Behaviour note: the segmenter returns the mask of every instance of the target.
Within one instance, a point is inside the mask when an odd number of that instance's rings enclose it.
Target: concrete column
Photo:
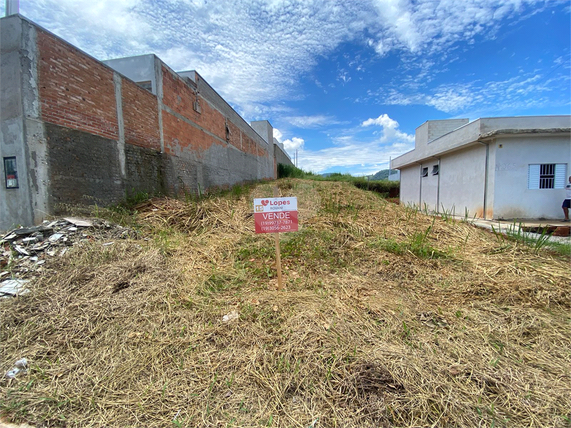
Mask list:
[[[38,63],[39,57],[36,28],[26,21],[22,21],[22,53],[21,57],[22,65],[21,73],[22,81],[22,95],[24,119],[24,143],[26,158],[29,194],[33,224],[37,224],[44,220],[51,211],[49,200],[49,171],[47,142],[44,125],[41,119],[41,109],[39,89]]]
[[[269,121],[265,120],[259,121],[254,121],[250,123],[251,127],[262,137],[267,144],[266,148],[268,152],[267,163],[266,161],[265,170],[262,174],[258,174],[259,177],[272,178],[276,178],[276,170],[277,166],[274,159],[273,128]]]
[[[156,84],[156,93],[158,104],[158,118],[160,139],[160,143],[161,153],[165,152],[164,140],[163,125],[162,113],[163,109],[163,86],[162,69],[161,62],[159,58],[155,56],[154,59],[154,72]]]
[[[125,135],[123,114],[122,105],[122,78],[117,72],[113,72],[113,80],[114,84],[116,105],[118,128],[118,139],[117,143],[119,159],[119,163],[122,177],[124,180],[126,177],[126,170],[125,147]]]
[[[6,0],[5,6],[6,16],[14,15],[19,14],[19,0]]]
[[[4,230],[16,225],[29,225],[40,222],[49,214],[48,197],[49,176],[46,154],[47,148],[43,124],[40,119],[40,110],[38,76],[38,55],[36,29],[17,15],[0,19],[0,67],[2,71],[0,84],[0,230]],[[4,180],[4,157],[15,157],[18,177],[18,188],[6,188]]]

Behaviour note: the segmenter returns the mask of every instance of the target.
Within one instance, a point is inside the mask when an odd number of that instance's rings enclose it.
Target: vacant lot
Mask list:
[[[273,196],[270,183],[199,201],[153,200],[139,206],[137,214],[128,219],[142,231],[138,240],[119,240],[105,247],[99,240],[77,246],[48,266],[50,272],[34,282],[28,295],[0,302],[0,368],[4,374],[21,357],[31,361],[28,373],[0,383],[0,414],[14,421],[27,421],[40,426],[177,427],[228,426],[251,427],[567,427],[571,417],[571,353],[569,257],[525,245],[462,222],[434,218],[394,204],[347,184],[286,179],[278,181],[281,196],[298,196],[300,232],[280,235],[286,290],[276,291],[273,236],[254,234],[252,198]],[[239,317],[224,323],[223,316],[235,312]]]

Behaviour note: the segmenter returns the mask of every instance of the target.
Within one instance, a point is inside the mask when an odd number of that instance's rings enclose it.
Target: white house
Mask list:
[[[561,203],[565,196],[564,187],[571,172],[571,115],[545,116],[481,118],[471,122],[467,119],[460,119],[427,121],[416,129],[414,149],[392,160],[391,168],[400,170],[400,202],[439,212],[452,212],[458,215],[491,219],[559,219],[563,217]]]

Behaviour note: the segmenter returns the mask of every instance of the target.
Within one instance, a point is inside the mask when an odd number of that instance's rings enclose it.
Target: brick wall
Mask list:
[[[163,83],[163,104],[182,116],[188,119],[213,134],[224,142],[226,138],[225,125],[226,119],[218,110],[214,109],[198,94],[201,112],[195,111],[193,105],[197,99],[197,95],[194,88],[192,88],[186,79],[184,80],[164,66],[162,67]]]
[[[153,193],[177,193],[229,186],[239,182],[266,178],[267,173],[258,176],[268,161],[268,149],[256,140],[257,135],[212,89],[204,95],[199,92],[195,83],[183,78],[162,64],[163,107],[161,112],[164,153],[160,153],[161,147],[161,131],[159,123],[159,102],[157,97],[122,75],[118,86],[111,69],[60,39],[38,28],[37,32],[39,89],[42,120],[46,123],[50,177],[50,202],[52,207],[72,203],[96,203],[105,204],[118,202],[127,194],[142,191]],[[119,148],[119,118],[122,113],[125,141],[124,151]],[[117,96],[121,96],[121,112],[117,112]],[[198,112],[194,105],[198,101],[200,107]]]
[[[160,151],[160,140],[158,114],[158,104],[157,99],[154,95],[127,79],[122,79],[121,89],[122,95],[122,106],[124,125],[125,139],[125,143]]]
[[[39,55],[38,62],[39,89],[41,105],[41,116],[44,121],[74,129],[81,130],[110,139],[118,139],[118,130],[116,106],[112,71],[99,62],[89,57],[74,47],[48,33],[38,29],[37,36],[37,42]]]
[[[268,156],[267,151],[244,133],[239,124],[235,123],[210,104],[197,90],[193,82],[182,78],[163,65],[162,69],[163,81],[163,104],[176,113],[186,118],[215,136],[220,140],[217,142],[215,138],[205,139],[195,134],[186,139],[184,146],[190,149],[195,148],[201,152],[207,149],[214,143],[227,143],[248,154],[256,156]],[[168,130],[169,126],[174,125],[173,121],[163,122],[164,135],[179,135],[179,130]],[[198,99],[201,112],[194,111],[194,103]],[[227,139],[226,126],[230,132]],[[198,140],[192,140],[196,135]]]
[[[167,154],[188,157],[192,155],[199,159],[205,151],[209,149],[212,145],[220,145],[224,144],[214,137],[181,119],[165,111],[162,112],[163,121],[163,131],[165,150]]]

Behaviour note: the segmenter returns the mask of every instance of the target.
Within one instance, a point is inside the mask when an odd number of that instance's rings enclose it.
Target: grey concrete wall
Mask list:
[[[294,166],[293,163],[285,151],[278,145],[274,145],[274,152],[276,160],[277,163],[292,166]]]
[[[496,139],[495,180],[494,187],[495,191],[494,212],[494,218],[511,219],[541,218],[550,219],[557,219],[562,218],[563,212],[560,205],[565,197],[565,189],[528,189],[528,164],[567,164],[567,176],[571,175],[569,165],[571,165],[571,140],[563,136],[536,136],[501,138]]]
[[[118,149],[116,141],[84,132],[47,123],[45,124],[48,143],[48,160],[50,167],[50,211],[57,214],[65,211],[71,205],[99,205],[104,206],[117,203],[125,197],[125,187],[122,175]]]
[[[166,166],[166,155],[153,150],[129,144],[125,144],[125,150],[126,168],[125,191],[127,196],[133,195],[139,192],[143,192],[151,194],[166,194],[166,185],[164,175],[164,170]]]
[[[273,178],[277,178],[277,164],[274,159],[274,150],[275,146],[273,143],[274,136],[273,135],[273,128],[269,121],[265,120],[259,121],[254,121],[250,123],[251,127],[263,140],[266,144],[268,149],[269,155],[268,162],[260,166],[261,170],[259,172],[262,177]]]
[[[464,118],[462,119],[430,120],[417,127],[415,133],[415,148],[419,148],[436,139],[468,123],[470,119]]]
[[[107,60],[103,61],[102,62],[121,74],[127,77],[137,83],[140,82],[151,81],[152,89],[152,93],[156,95],[157,93],[157,80],[155,70],[155,61],[156,57],[152,54],[144,55],[131,57]]]
[[[7,229],[15,223],[28,224],[33,220],[30,212],[30,198],[27,179],[27,169],[23,134],[24,122],[22,98],[21,60],[22,38],[22,22],[16,17],[0,18],[0,152],[2,156],[0,167],[1,171],[0,196],[0,229]],[[5,175],[3,157],[16,156],[19,185],[19,189],[5,189]]]
[[[256,181],[260,179],[258,171],[267,168],[266,159],[245,153],[230,145],[212,144],[210,148],[198,156],[195,152],[184,150],[177,150],[174,156],[164,155],[164,185],[168,192],[179,195],[187,193],[203,193],[209,189],[218,188],[225,188],[240,183]]]
[[[434,140],[461,127],[469,122],[469,118],[464,118],[460,119],[433,120],[427,121],[428,129],[428,141],[429,143]]]
[[[480,119],[480,132],[483,136],[487,133],[499,130],[528,130],[551,129],[569,129],[571,126],[571,116],[567,115],[551,115],[547,116],[532,116],[510,117],[502,117],[484,118]]]
[[[43,124],[39,120],[40,110],[38,90],[36,29],[18,15],[0,19],[0,151],[1,155],[0,164],[1,175],[0,194],[0,229],[7,229],[17,224],[31,224],[40,222],[49,211],[47,198],[48,174],[48,166],[45,158],[46,146]],[[16,156],[19,185],[19,189],[6,189],[4,179],[4,168],[3,157]]]
[[[463,216],[467,212],[470,217],[476,216],[482,218],[484,213],[484,197],[486,161],[486,148],[482,145],[478,145],[440,157],[439,175],[432,175],[432,167],[438,164],[438,159],[433,159],[425,162],[420,165],[412,165],[401,170],[400,191],[400,199],[403,204],[414,205],[422,209],[426,207],[429,211],[442,212],[447,212]],[[421,177],[422,167],[428,167],[428,177]]]

